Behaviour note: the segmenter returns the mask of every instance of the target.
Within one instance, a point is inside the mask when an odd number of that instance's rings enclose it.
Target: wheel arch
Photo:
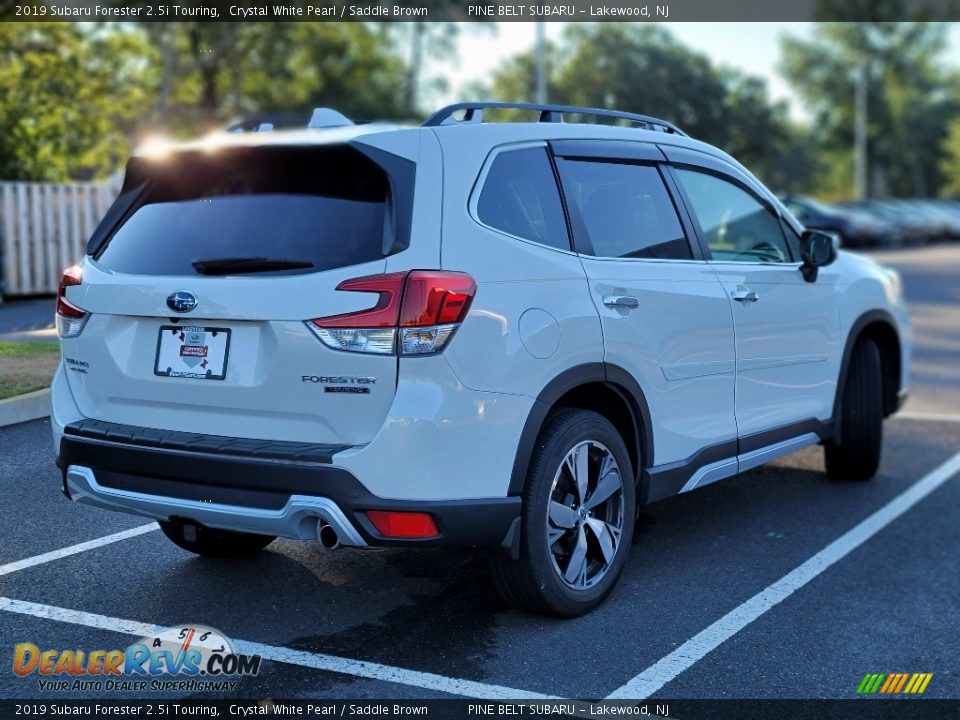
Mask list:
[[[884,417],[891,415],[898,409],[899,397],[902,374],[902,347],[896,323],[892,315],[888,311],[878,309],[866,312],[859,316],[851,326],[844,349],[835,395],[833,410],[833,436],[838,440],[842,437],[841,415],[842,397],[854,348],[863,338],[872,340],[877,344],[881,357],[881,374],[883,381],[883,405]]]
[[[540,393],[524,424],[514,461],[508,493],[514,495],[522,492],[538,436],[551,413],[558,408],[577,408],[595,411],[610,420],[621,434],[629,452],[637,484],[638,498],[645,497],[645,488],[641,487],[646,475],[643,471],[653,460],[653,446],[652,427],[648,404],[640,386],[625,369],[609,363],[597,362],[576,366],[565,371],[549,382]]]

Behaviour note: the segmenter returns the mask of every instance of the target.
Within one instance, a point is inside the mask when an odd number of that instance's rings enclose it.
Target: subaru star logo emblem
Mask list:
[[[184,313],[192,311],[197,306],[198,302],[196,296],[189,292],[185,291],[177,291],[168,296],[166,300],[167,306],[174,311],[180,313]]]

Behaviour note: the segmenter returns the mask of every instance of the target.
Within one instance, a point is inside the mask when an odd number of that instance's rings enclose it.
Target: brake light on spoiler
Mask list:
[[[415,271],[375,275],[352,279],[340,283],[336,290],[379,293],[379,300],[374,307],[361,311],[311,320],[308,325],[325,345],[338,350],[379,354],[426,355],[441,352],[466,316],[476,291],[476,283],[469,275],[457,272],[416,270]]]

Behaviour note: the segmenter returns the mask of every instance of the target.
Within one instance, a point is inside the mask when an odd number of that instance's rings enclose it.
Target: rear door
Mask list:
[[[380,427],[396,392],[397,357],[382,337],[339,333],[342,350],[323,342],[311,320],[373,308],[383,299],[380,293],[337,291],[343,281],[393,270],[408,246],[415,160],[391,155],[385,167],[354,146],[232,148],[131,161],[123,194],[111,214],[121,221],[95,238],[83,266],[83,284],[68,289],[68,301],[92,315],[78,338],[63,340],[70,387],[85,416],[112,422],[233,437],[352,444],[368,442]]]
[[[655,453],[645,461],[658,466],[688,462],[698,465],[736,455],[737,432],[734,413],[734,336],[729,304],[715,273],[700,256],[686,214],[674,203],[660,165],[664,158],[654,144],[611,142],[557,142],[554,149],[576,243],[602,323],[606,361],[629,372],[644,391],[652,420]],[[676,492],[677,488],[653,489],[654,494]]]
[[[815,283],[806,283],[799,269],[798,239],[753,179],[731,166],[697,152],[673,148],[666,151],[676,163],[671,170],[698,224],[705,251],[729,298],[735,326],[737,367],[736,400],[737,425],[742,439],[741,452],[817,429],[810,421],[830,418],[843,345],[836,291],[837,273],[823,272]]]

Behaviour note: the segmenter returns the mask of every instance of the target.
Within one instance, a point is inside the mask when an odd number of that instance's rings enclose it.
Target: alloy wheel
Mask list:
[[[578,443],[566,454],[554,477],[547,509],[547,542],[554,569],[567,586],[576,590],[583,590],[594,586],[605,576],[615,558],[622,539],[624,520],[623,482],[619,466],[610,450],[599,442],[589,440]]]

